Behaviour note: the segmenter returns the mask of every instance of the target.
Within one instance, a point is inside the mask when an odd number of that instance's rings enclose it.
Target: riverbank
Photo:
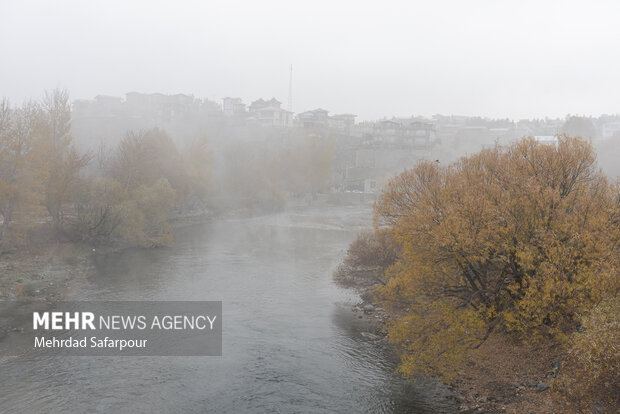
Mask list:
[[[0,301],[43,301],[47,302],[71,300],[79,289],[83,282],[95,272],[94,263],[96,257],[136,248],[130,245],[92,245],[85,243],[57,241],[50,237],[40,236],[34,243],[30,243],[28,248],[21,248],[0,255]],[[185,227],[200,224],[212,219],[213,215],[209,212],[196,211],[170,217],[169,223],[172,233]],[[23,321],[0,315],[0,340],[23,328]],[[38,229],[39,235],[49,235],[48,229]]]
[[[446,398],[455,400],[461,413],[473,413],[530,414],[579,413],[577,409],[569,404],[563,396],[552,388],[553,380],[561,370],[562,362],[565,352],[559,343],[542,339],[525,342],[516,341],[500,333],[493,334],[477,349],[470,352],[468,362],[449,385],[453,393]],[[383,343],[396,357],[396,352],[387,339],[390,315],[374,300],[372,291],[374,287],[359,285],[349,287],[354,289],[359,293],[361,300],[350,310],[367,326],[363,329],[368,332],[371,339]]]
[[[61,300],[70,296],[75,278],[86,276],[91,266],[89,256],[96,253],[101,253],[112,250],[111,248],[95,248],[88,246],[65,242],[59,243],[44,244],[26,249],[20,249],[13,252],[3,254],[0,258],[0,300],[20,300],[25,299],[50,300]]]
[[[65,241],[56,241],[49,237],[40,237],[37,241],[30,244],[28,248],[21,248],[0,255],[0,300],[44,300],[48,301],[69,299],[76,286],[76,281],[86,278],[92,270],[92,258],[97,255],[103,255],[137,247],[128,245],[92,245],[84,243]],[[210,212],[200,211],[195,211],[171,217],[169,223],[173,232],[180,228],[206,222],[214,216]]]
[[[559,343],[549,340],[530,340],[526,342],[516,341],[503,334],[499,333],[490,336],[480,348],[470,352],[469,361],[452,385],[461,397],[460,403],[462,407],[481,407],[485,412],[494,413],[520,414],[524,413],[551,414],[560,412],[569,414],[579,412],[573,407],[569,406],[559,393],[552,388],[553,380],[560,371],[564,353]]]

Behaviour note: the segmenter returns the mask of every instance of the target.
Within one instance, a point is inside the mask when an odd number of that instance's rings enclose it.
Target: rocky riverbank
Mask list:
[[[449,386],[452,392],[445,398],[453,399],[462,413],[542,414],[544,413],[577,413],[552,387],[553,380],[561,369],[562,349],[558,343],[540,339],[526,343],[514,341],[501,333],[492,336],[478,349],[471,352],[468,364],[459,372],[457,377]],[[381,306],[374,301],[371,287],[365,281],[362,285],[348,287],[358,291],[362,300],[350,309],[366,325],[361,334],[371,340],[381,343],[395,353],[387,339],[389,315]]]
[[[55,244],[39,246],[33,249],[25,249],[5,254],[0,257],[0,300],[12,300],[33,299],[50,301],[63,299],[70,296],[76,278],[85,276],[91,267],[90,255],[97,253],[97,249],[89,246],[82,246],[71,243],[55,243]]]

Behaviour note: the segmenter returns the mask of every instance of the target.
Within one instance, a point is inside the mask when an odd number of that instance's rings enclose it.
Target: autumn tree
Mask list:
[[[20,108],[11,108],[7,100],[0,102],[0,212],[3,220],[0,235],[0,245],[5,248],[9,238],[13,237],[13,241],[17,241],[20,232],[11,231],[12,224],[17,220],[21,229],[38,220],[41,214],[40,205],[44,172],[41,167],[45,155],[37,145],[37,134],[39,130],[40,112],[39,106],[35,103],[30,102],[25,104]]]
[[[212,193],[215,181],[212,165],[212,155],[206,136],[202,136],[196,139],[191,140],[182,153],[182,157],[185,170],[185,175],[186,183],[184,189],[182,200],[182,208],[205,208],[209,201],[209,197]]]
[[[328,190],[329,186],[329,180],[331,176],[331,170],[334,158],[335,150],[334,140],[318,141],[309,137],[301,146],[299,150],[301,154],[305,154],[306,158],[306,168],[305,172],[310,183],[310,192],[314,194],[320,191]]]
[[[146,247],[154,247],[168,244],[173,240],[168,219],[174,207],[176,193],[165,178],[159,178],[151,185],[140,185],[128,194],[120,205],[121,217],[121,224],[116,229],[116,236],[125,243]]]
[[[157,145],[153,144],[150,139],[152,135],[145,131],[137,132],[129,131],[119,143],[112,157],[109,169],[109,175],[119,182],[123,187],[127,191],[142,185],[149,185],[156,181],[160,174],[158,164],[161,153]]]
[[[73,233],[77,239],[95,244],[111,242],[113,235],[123,223],[123,202],[126,198],[126,192],[118,181],[107,177],[96,177],[82,185],[76,199],[76,219],[73,225]]]
[[[242,208],[250,212],[267,212],[281,210],[285,204],[285,188],[291,174],[287,176],[286,172],[282,170],[281,158],[278,157],[278,153],[263,146],[249,144],[244,146],[234,144],[225,149],[223,156],[224,160],[221,177],[218,181],[218,189],[221,202],[225,205],[235,208]]]
[[[400,247],[395,241],[391,232],[386,229],[382,229],[375,232],[369,231],[360,232],[356,238],[349,247],[345,258],[334,274],[334,278],[339,284],[349,287],[365,288],[377,285],[385,285],[386,282],[384,278],[386,270],[390,267],[398,260],[400,252]]]
[[[451,377],[466,357],[467,351],[478,346],[498,327],[514,336],[545,335],[563,337],[576,327],[576,315],[601,300],[604,293],[616,294],[618,287],[620,224],[620,198],[618,186],[611,184],[597,169],[592,148],[586,141],[563,136],[553,145],[540,144],[532,138],[524,139],[510,146],[487,149],[445,167],[429,162],[424,162],[394,178],[387,186],[375,206],[376,227],[390,229],[402,249],[401,257],[386,273],[387,284],[377,292],[385,306],[398,312],[388,336],[402,354],[401,372],[409,375],[419,371]]]
[[[71,131],[71,113],[69,101],[69,95],[67,91],[57,89],[45,94],[42,104],[45,127],[40,144],[46,151],[45,166],[46,171],[45,184],[45,205],[52,221],[56,235],[61,235],[65,218],[65,208],[69,202],[73,202],[80,183],[80,172],[88,163],[91,157],[86,154],[82,154],[74,147]]]
[[[162,130],[156,129],[127,134],[114,150],[102,146],[89,170],[85,169],[92,157],[76,150],[71,133],[71,114],[68,93],[62,89],[46,93],[41,102],[30,102],[19,108],[11,108],[7,101],[0,101],[0,213],[2,220],[0,231],[0,249],[5,250],[10,235],[14,240],[18,230],[47,222],[50,217],[55,236],[83,242],[96,243],[118,242],[131,245],[154,246],[170,243],[171,237],[169,220],[174,209],[181,210],[190,204],[204,208],[212,184],[210,155],[204,139],[190,145],[184,153],[180,152],[171,138]]]
[[[147,247],[167,244],[172,240],[168,221],[172,212],[183,200],[178,198],[179,193],[183,194],[192,185],[189,181],[185,162],[170,137],[163,130],[153,129],[147,131],[129,132],[111,153],[102,150],[97,158],[99,165],[99,175],[83,185],[78,195],[76,204],[77,218],[74,227],[74,232],[79,239],[97,243],[116,242]]]
[[[323,140],[313,136],[309,136],[301,139],[289,148],[284,148],[279,156],[281,176],[285,178],[284,186],[287,191],[297,194],[304,194],[308,193],[314,195],[318,192],[329,188],[329,180],[335,152],[334,142],[331,140]]]
[[[597,132],[591,118],[576,116],[570,116],[566,121],[562,127],[562,133],[566,134],[570,136],[579,137],[586,139],[595,139],[597,136]]]

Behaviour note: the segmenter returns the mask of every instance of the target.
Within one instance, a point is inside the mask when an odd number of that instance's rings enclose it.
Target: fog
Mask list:
[[[355,113],[361,121],[394,116],[449,114],[517,119],[564,116],[568,114],[595,115],[618,112],[620,58],[616,52],[620,31],[617,21],[620,5],[617,1],[536,1],[500,2],[487,0],[461,1],[435,1],[333,2],[321,0],[303,4],[285,1],[88,1],[5,1],[0,2],[0,93],[17,103],[41,95],[41,90],[59,87],[70,89],[73,98],[91,98],[97,94],[121,96],[129,91],[191,94],[216,101],[227,96],[238,96],[247,101],[274,96],[284,101],[288,95],[289,65],[294,65],[293,111],[298,112],[321,107],[336,113]]]
[[[532,412],[551,407],[562,387],[571,386],[592,400],[569,398],[593,409],[566,412],[618,412],[598,409],[617,376],[616,363],[595,360],[619,343],[611,327],[618,317],[620,149],[620,1],[326,1],[0,0],[0,305],[0,408],[0,412],[164,412],[269,413],[273,412],[374,413]],[[118,301],[147,301],[163,312],[162,302],[185,300],[217,307],[208,331],[192,332],[186,337],[134,337],[126,325],[101,341],[152,341],[129,352],[106,345],[82,354],[87,340],[56,350],[52,338],[30,344],[31,302],[43,308],[73,300],[86,307],[105,299],[116,317],[124,318]],[[590,359],[571,361],[581,347],[590,351]],[[615,318],[595,326],[613,307]],[[79,355],[83,358],[55,358],[51,355]],[[185,338],[192,349],[180,352]]]

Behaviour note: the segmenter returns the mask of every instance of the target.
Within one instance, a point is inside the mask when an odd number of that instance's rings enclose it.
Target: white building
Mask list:
[[[550,135],[541,136],[543,135],[536,135],[538,136],[534,136],[534,138],[538,143],[545,144],[557,144],[558,142],[558,136]]]
[[[612,121],[614,122],[609,122],[605,123],[602,127],[602,138],[605,140],[609,139],[615,135],[615,134],[620,133],[620,121]]]

